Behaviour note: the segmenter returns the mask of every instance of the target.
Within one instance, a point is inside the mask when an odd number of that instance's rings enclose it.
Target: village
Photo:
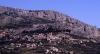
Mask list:
[[[5,53],[9,54],[13,53],[11,54],[15,53],[13,54],[23,53],[25,54],[24,52],[25,50],[26,54],[27,54],[30,53],[34,53],[32,54],[37,53],[51,54],[55,53],[53,54],[57,53],[59,54],[59,53],[63,54],[61,53],[66,54],[75,54],[76,52],[72,50],[70,46],[78,47],[82,46],[83,47],[88,46],[84,43],[90,43],[88,42],[96,43],[96,41],[92,39],[82,38],[81,37],[77,38],[72,38],[74,37],[70,35],[69,32],[64,32],[66,33],[62,32],[64,33],[60,32],[56,33],[49,32],[51,33],[39,33],[33,34],[35,33],[31,34],[22,34],[18,36],[16,35],[17,36],[13,36],[9,35],[9,32],[6,28],[4,31],[0,31],[0,44],[1,42],[0,47],[0,52],[1,54],[3,53],[7,54]],[[67,50],[61,48],[63,47],[65,46]],[[27,52],[29,50],[32,52]],[[4,51],[7,50],[6,52]]]

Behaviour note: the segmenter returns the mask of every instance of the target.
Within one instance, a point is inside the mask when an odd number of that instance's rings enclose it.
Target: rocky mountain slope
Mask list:
[[[90,38],[98,37],[100,33],[97,27],[89,25],[85,23],[75,19],[67,15],[60,13],[56,11],[48,10],[26,10],[14,8],[8,7],[0,6],[0,27],[3,28],[1,27],[6,28],[17,28],[24,27],[28,27],[28,26],[32,28],[29,30],[33,31],[40,30],[45,31],[49,30],[54,31],[59,31],[57,30],[62,31],[66,31],[70,30],[70,33],[73,34],[80,36],[82,36]]]
[[[95,27],[97,26],[92,26],[80,21],[69,16],[56,11],[50,10],[26,10],[14,8],[2,6],[0,6],[0,54],[100,54],[100,28]]]

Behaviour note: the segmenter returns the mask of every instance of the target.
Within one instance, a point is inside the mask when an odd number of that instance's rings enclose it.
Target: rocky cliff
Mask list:
[[[57,11],[49,10],[26,10],[14,8],[8,7],[0,6],[0,27],[3,28],[9,28],[7,27],[13,28],[17,27],[18,30],[16,30],[21,32],[24,30],[21,31],[20,31],[19,27],[20,29],[21,26],[25,28],[28,26],[29,26],[28,29],[23,29],[26,30],[30,31],[34,31],[34,32],[39,30],[40,31],[41,29],[41,32],[46,32],[51,31],[49,32],[64,31],[62,32],[66,31],[69,32],[70,30],[70,34],[72,34],[85,37],[90,38],[98,37],[100,36],[99,33],[100,33],[97,27],[96,26],[92,26],[80,21],[69,16],[58,12]]]

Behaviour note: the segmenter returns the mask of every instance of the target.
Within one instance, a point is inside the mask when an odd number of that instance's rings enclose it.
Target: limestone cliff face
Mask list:
[[[2,24],[5,24],[9,22],[9,24],[12,19],[12,21],[16,21],[15,25],[16,24],[24,20],[26,21],[24,22],[28,21],[24,19],[27,18],[29,19],[28,23],[30,20],[33,20],[32,23],[34,20],[34,18],[39,18],[46,21],[52,21],[53,23],[47,25],[51,25],[50,26],[42,26],[43,28],[42,29],[46,29],[48,27],[49,28],[51,26],[52,28],[58,30],[56,29],[61,30],[66,30],[67,29],[72,31],[69,33],[73,34],[86,37],[90,38],[94,38],[95,37],[100,36],[99,33],[100,35],[100,33],[97,27],[89,25],[85,23],[70,17],[70,16],[60,13],[56,11],[50,10],[27,10],[19,9],[8,7],[0,6],[0,20],[1,18],[0,23],[1,21],[0,26],[2,26]],[[36,29],[40,29],[42,28],[34,28]],[[35,23],[31,24],[34,25],[34,24]],[[42,22],[44,22],[43,20]],[[46,24],[45,22],[44,24]]]

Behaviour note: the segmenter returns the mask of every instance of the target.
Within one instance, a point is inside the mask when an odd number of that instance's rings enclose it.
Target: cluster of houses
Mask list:
[[[0,30],[0,36],[4,36],[9,32],[8,29],[4,29],[6,30]]]
[[[29,49],[37,49],[39,47],[43,47],[45,45],[57,45],[61,43],[63,42],[61,41],[64,41],[69,44],[84,44],[82,45],[87,46],[83,43],[90,42],[90,40],[88,39],[76,39],[72,38],[69,34],[66,34],[66,35],[62,33],[59,33],[55,35],[51,32],[51,33],[42,34],[44,33],[34,34],[30,36],[29,35],[21,36],[11,36],[9,35],[9,39],[7,39],[12,41],[9,42],[9,46],[4,47],[3,50],[5,48],[11,50],[12,48],[12,50],[16,48],[24,48],[22,47]],[[51,46],[47,49],[45,49],[45,53],[61,52],[62,52],[64,51],[59,51],[61,50],[56,47],[52,46]],[[5,31],[0,31],[0,36],[4,36],[3,37],[5,37],[4,42],[8,37],[8,35],[6,39],[6,35],[6,34],[10,34],[9,33],[8,30],[3,30]],[[72,51],[68,52],[71,54],[74,54],[74,52]],[[1,42],[2,37],[1,37],[0,40]],[[95,40],[91,40],[94,41],[95,43]]]

